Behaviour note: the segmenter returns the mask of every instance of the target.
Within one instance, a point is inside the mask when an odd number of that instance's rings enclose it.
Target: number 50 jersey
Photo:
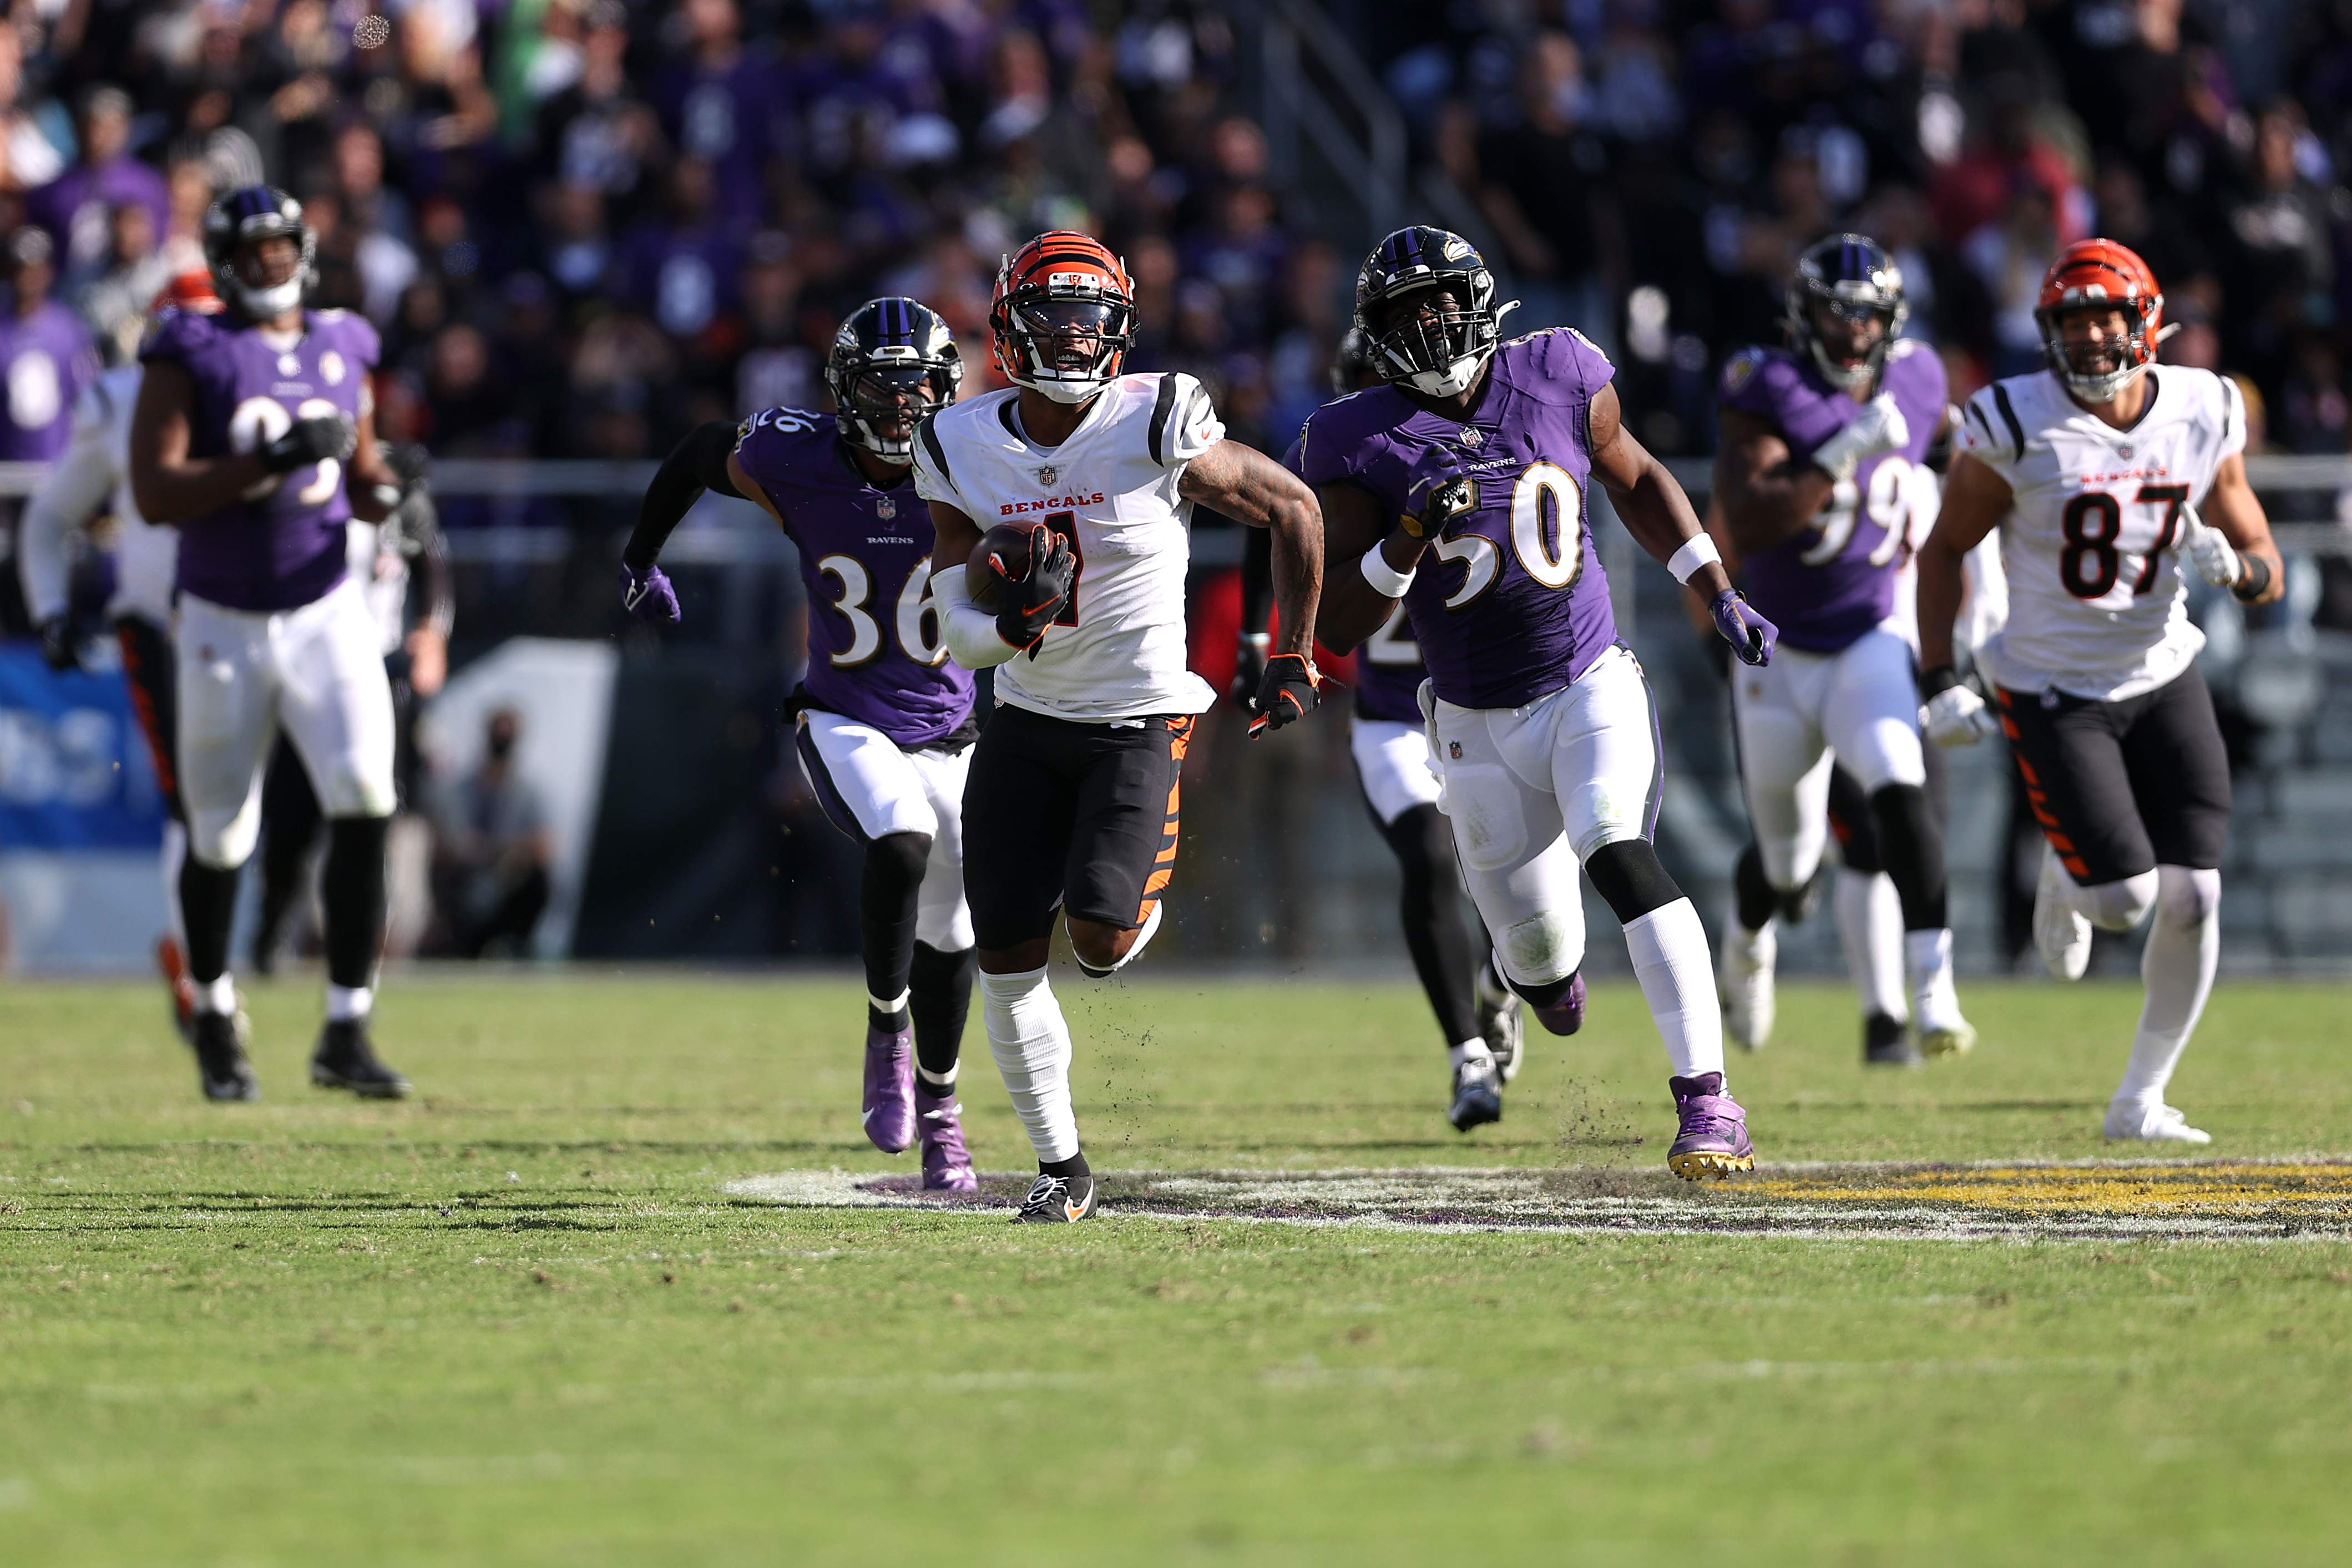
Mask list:
[[[1198,380],[1169,372],[1121,376],[1097,395],[1070,437],[1051,450],[1033,446],[1017,426],[1015,389],[992,392],[941,410],[923,423],[915,455],[914,479],[922,497],[958,508],[984,531],[1001,524],[1045,524],[1071,541],[1079,565],[1069,602],[1036,652],[996,666],[994,691],[998,700],[1067,721],[1099,722],[1203,711],[1215,695],[1188,667],[1184,595],[1192,506],[1177,488],[1187,465],[1223,439],[1223,428]]]
[[[1958,435],[1960,449],[1998,473],[2013,489],[2013,508],[2001,523],[2001,560],[2011,602],[2007,625],[1977,655],[1999,685],[2019,691],[2056,690],[2093,700],[2118,700],[2154,689],[2180,675],[2204,644],[2203,636],[2189,618],[2179,554],[2187,508],[2202,502],[2221,463],[2246,443],[2245,416],[2236,386],[2209,371],[2166,365],[2145,372],[2149,398],[2139,420],[2127,431],[2110,426],[2074,402],[2048,371],[1998,382],[1969,399]]]
[[[1376,498],[1390,522],[1401,514],[1426,516],[1433,491],[1451,489],[1455,515],[1422,560],[1402,602],[1437,696],[1458,706],[1486,710],[1519,707],[1572,682],[1618,639],[1607,584],[1588,523],[1584,497],[1590,479],[1589,405],[1613,374],[1608,358],[1572,329],[1553,329],[1517,338],[1498,347],[1467,421],[1426,411],[1391,385],[1360,391],[1320,407],[1310,418],[1299,446],[1298,471],[1310,485],[1353,484]]]
[[[817,706],[879,731],[902,746],[918,747],[949,735],[964,722],[973,701],[972,677],[950,660],[929,584],[933,533],[927,510],[906,479],[886,488],[870,484],[843,444],[833,416],[772,406],[743,422],[734,453],[744,473],[767,494],[796,547],[809,600],[808,663],[803,684]]]

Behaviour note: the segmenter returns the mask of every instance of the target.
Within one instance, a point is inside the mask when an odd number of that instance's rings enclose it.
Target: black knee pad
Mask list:
[[[1641,838],[1614,841],[1594,851],[1584,862],[1584,870],[1622,924],[1627,924],[1685,896],[1659,860],[1653,844]]]

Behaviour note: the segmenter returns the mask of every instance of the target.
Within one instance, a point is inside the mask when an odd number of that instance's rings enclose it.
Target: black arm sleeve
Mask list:
[[[1273,596],[1272,530],[1265,528],[1244,528],[1244,550],[1241,571],[1241,633],[1244,636],[1265,632]]]
[[[624,563],[641,573],[653,565],[671,532],[706,488],[740,500],[740,493],[726,477],[727,460],[733,448],[737,426],[725,421],[709,421],[689,433],[664,461],[643,498],[639,518],[623,553]]]
[[[415,616],[411,630],[431,628],[446,640],[454,627],[454,580],[444,539],[437,530],[426,542],[421,553],[412,563],[410,603]]]

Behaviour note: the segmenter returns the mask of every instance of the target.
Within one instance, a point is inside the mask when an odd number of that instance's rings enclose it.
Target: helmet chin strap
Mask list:
[[[231,292],[245,314],[257,321],[272,319],[299,306],[305,280],[299,274],[283,283],[267,288],[257,288],[235,278],[232,268]]]

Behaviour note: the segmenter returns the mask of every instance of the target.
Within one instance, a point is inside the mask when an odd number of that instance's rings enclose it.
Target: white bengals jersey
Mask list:
[[[1058,718],[1094,722],[1202,711],[1215,701],[1209,685],[1188,668],[1184,591],[1189,558],[1190,503],[1177,493],[1184,468],[1223,438],[1223,428],[1201,383],[1187,374],[1122,375],[1099,394],[1069,439],[1051,450],[1034,446],[1017,429],[1015,389],[1000,390],[945,408],[924,423],[913,462],[918,493],[961,510],[983,531],[1003,524],[1047,523],[1073,540],[1079,568],[1063,619],[1047,628],[1034,660],[1022,656],[995,668],[996,700]]]
[[[2245,416],[2235,384],[2206,370],[2160,365],[2145,373],[2151,401],[2130,430],[2117,430],[2081,407],[2048,371],[1996,383],[1970,399],[1959,434],[1960,448],[2010,483],[2015,502],[2000,526],[2002,564],[2009,599],[2007,624],[1979,650],[1979,658],[2000,686],[2021,691],[2056,690],[2094,700],[2117,700],[2157,689],[2183,673],[2204,643],[2188,615],[2179,552],[2187,508],[2202,503],[2222,462],[2245,446]]]
[[[116,588],[107,608],[110,619],[133,614],[162,626],[170,626],[178,545],[176,528],[146,523],[132,502],[128,478],[129,432],[143,371],[136,364],[110,369],[80,393],[73,411],[70,443],[43,483],[41,504],[29,510],[27,525],[69,531],[105,508],[116,518]],[[61,531],[55,537],[30,543],[27,563],[44,578],[37,590],[28,584],[28,597],[64,605],[67,553]]]

